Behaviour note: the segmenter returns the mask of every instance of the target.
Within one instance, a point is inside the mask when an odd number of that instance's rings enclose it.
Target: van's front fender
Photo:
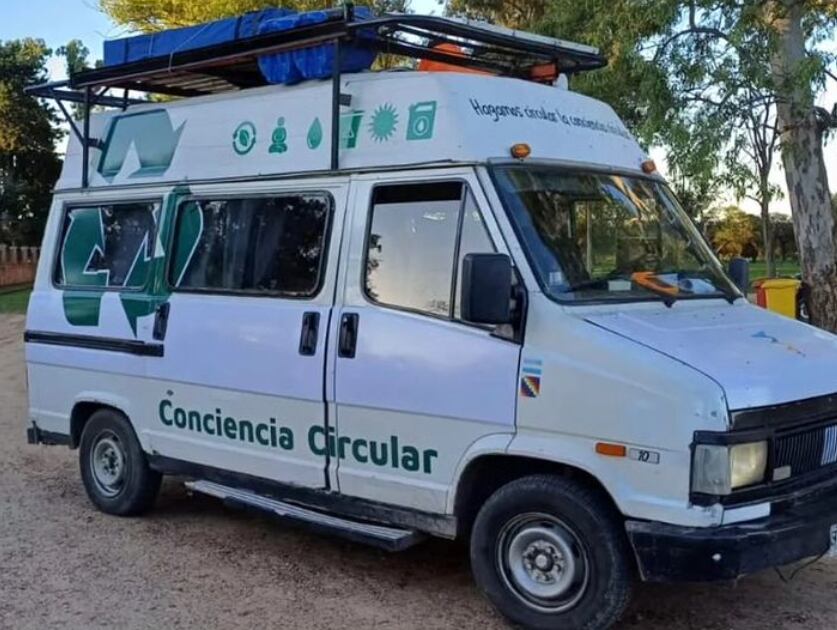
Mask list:
[[[596,479],[611,497],[617,507],[624,516],[694,527],[714,526],[721,523],[722,513],[720,506],[702,507],[690,505],[683,497],[682,475],[670,471],[690,470],[690,455],[687,450],[663,451],[638,444],[624,444],[627,454],[623,457],[601,455],[596,452],[596,438],[553,432],[538,432],[521,430],[510,443],[506,451],[507,455],[527,457],[557,464],[582,471]]]

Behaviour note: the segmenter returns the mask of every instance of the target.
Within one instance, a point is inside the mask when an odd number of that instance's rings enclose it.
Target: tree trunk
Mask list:
[[[810,82],[800,80],[805,74],[804,65],[806,60],[805,39],[802,24],[804,9],[800,0],[777,0],[773,5],[773,25],[778,37],[778,45],[772,60],[772,73],[778,89],[778,116],[781,132],[781,151],[804,281],[810,285],[810,313],[813,324],[837,333],[837,242],[835,238],[835,226],[823,153],[823,133],[818,126],[814,110],[814,100]]]
[[[774,251],[774,246],[773,231],[769,214],[769,196],[763,192],[760,203],[761,213],[762,240],[767,271],[768,278],[776,278],[777,272]]]

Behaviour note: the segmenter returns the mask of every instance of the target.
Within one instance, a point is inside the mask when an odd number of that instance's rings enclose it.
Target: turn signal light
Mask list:
[[[654,161],[650,159],[643,162],[641,166],[642,171],[646,174],[652,174],[657,172],[657,167]]]
[[[511,154],[514,158],[519,159],[524,159],[528,158],[531,154],[531,148],[528,144],[524,143],[519,143],[511,146]]]
[[[615,457],[626,457],[626,447],[622,445],[598,442],[595,447],[596,453],[606,456]]]

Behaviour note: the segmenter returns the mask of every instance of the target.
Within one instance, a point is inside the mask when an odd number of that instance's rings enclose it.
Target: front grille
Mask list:
[[[779,469],[784,471],[783,477],[796,478],[800,475],[814,472],[837,463],[837,423],[833,423],[809,428],[778,433],[775,438],[773,468],[775,474]]]

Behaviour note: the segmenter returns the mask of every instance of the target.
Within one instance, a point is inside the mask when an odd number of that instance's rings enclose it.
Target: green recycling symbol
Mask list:
[[[239,155],[245,155],[253,149],[256,143],[256,129],[254,124],[248,121],[245,121],[238,125],[233,134],[233,150]]]
[[[102,215],[103,209],[98,207],[74,208],[70,214],[61,252],[60,261],[61,283],[66,286],[63,292],[63,303],[66,320],[73,326],[98,326],[100,322],[101,304],[105,294],[103,289],[117,289],[121,305],[133,334],[137,335],[138,318],[153,314],[160,305],[168,300],[169,290],[164,286],[147,286],[149,277],[161,277],[165,263],[165,255],[160,247],[158,252],[154,243],[167,243],[169,239],[170,221],[165,224],[156,238],[161,217],[161,207],[154,208],[147,229],[135,241],[134,245],[127,245],[128,251],[108,251],[108,244],[105,239],[105,223]],[[191,228],[200,224],[192,218],[195,208],[184,206],[176,251],[193,253],[195,242],[200,238],[200,229]],[[172,191],[166,205],[166,213],[171,216],[181,196],[189,194],[188,188],[179,187]],[[128,270],[120,275],[117,285],[113,271],[116,257],[131,264]],[[173,261],[174,277],[179,277],[188,262],[188,258]],[[123,240],[119,247],[127,247]]]

